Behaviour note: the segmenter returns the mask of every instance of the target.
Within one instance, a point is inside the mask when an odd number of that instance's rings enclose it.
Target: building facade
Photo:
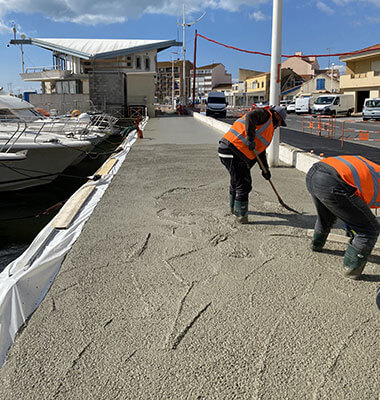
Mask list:
[[[380,97],[380,44],[375,45],[358,51],[358,52],[351,55],[340,57],[340,60],[346,63],[346,74],[340,77],[340,89],[346,94],[352,94],[355,98],[355,112],[361,112],[366,98]]]
[[[222,85],[232,85],[232,78],[231,74],[227,73],[223,64],[219,63],[215,63],[196,68],[195,85],[195,95],[196,99],[203,99],[207,97],[208,93],[212,91],[215,86]],[[193,78],[191,78],[191,85],[193,85]]]
[[[159,103],[171,103],[173,98],[178,100],[183,94],[183,60],[175,60],[171,61],[167,61],[157,62],[156,85],[156,96]],[[193,64],[189,61],[186,60],[186,80],[185,84],[186,94],[186,98],[191,97],[191,79],[193,68]]]
[[[281,68],[284,69],[290,68],[297,74],[302,77],[305,81],[310,79],[314,77],[317,73],[320,68],[319,67],[318,60],[314,57],[302,57],[302,51],[299,51],[294,54],[298,57],[292,57],[288,58],[281,64]]]
[[[53,62],[51,66],[35,68],[26,68],[25,72],[20,74],[24,81],[40,81],[42,94],[30,94],[30,102],[37,107],[48,109],[56,109],[60,114],[69,112],[74,109],[82,111],[87,111],[93,108],[116,115],[126,116],[130,107],[147,107],[149,115],[154,116],[155,75],[156,77],[157,52],[181,44],[173,40],[163,41],[158,40],[66,39],[35,39],[21,40],[13,39],[10,44],[34,45],[52,51]]]

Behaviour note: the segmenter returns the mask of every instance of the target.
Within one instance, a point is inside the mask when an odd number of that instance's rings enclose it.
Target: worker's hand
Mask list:
[[[248,141],[248,149],[252,151],[255,150],[255,142],[253,139],[252,141]]]
[[[271,172],[269,170],[268,168],[266,172],[262,171],[262,175],[266,180],[270,180],[271,178]]]

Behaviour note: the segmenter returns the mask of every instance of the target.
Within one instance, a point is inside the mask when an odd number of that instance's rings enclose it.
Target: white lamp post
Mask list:
[[[283,0],[273,0],[272,32],[272,41],[271,64],[270,91],[270,105],[274,106],[279,105],[280,97],[281,69],[281,55],[282,33],[282,16]],[[268,149],[268,162],[270,166],[277,166],[279,162],[279,132],[275,132],[271,143]]]

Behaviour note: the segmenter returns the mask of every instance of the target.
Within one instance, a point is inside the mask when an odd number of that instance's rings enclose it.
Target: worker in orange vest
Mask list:
[[[353,233],[343,259],[344,271],[345,276],[354,279],[359,278],[366,264],[368,258],[379,236],[380,226],[376,218],[369,208],[380,208],[380,166],[361,156],[338,156],[323,159],[312,166],[306,175],[306,184],[317,210],[317,219],[314,234],[311,245],[312,250],[318,252],[322,251],[331,228],[338,217]]]
[[[239,223],[245,224],[248,223],[248,200],[249,194],[252,189],[252,182],[250,169],[255,165],[257,153],[265,167],[267,172],[262,171],[262,176],[269,181],[271,177],[266,157],[266,149],[269,145],[272,139],[275,129],[280,126],[286,126],[285,120],[287,115],[285,109],[279,106],[275,106],[267,109],[263,108],[256,108],[235,121],[228,131],[219,142],[218,154],[222,163],[226,168],[230,175],[230,207],[231,211],[236,217]]]

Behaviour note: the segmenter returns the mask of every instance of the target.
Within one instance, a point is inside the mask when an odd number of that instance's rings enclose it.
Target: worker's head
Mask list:
[[[287,125],[285,121],[286,121],[287,114],[285,109],[283,107],[279,106],[274,106],[272,109],[276,117],[279,122],[277,127],[280,126],[284,126],[286,127]]]

